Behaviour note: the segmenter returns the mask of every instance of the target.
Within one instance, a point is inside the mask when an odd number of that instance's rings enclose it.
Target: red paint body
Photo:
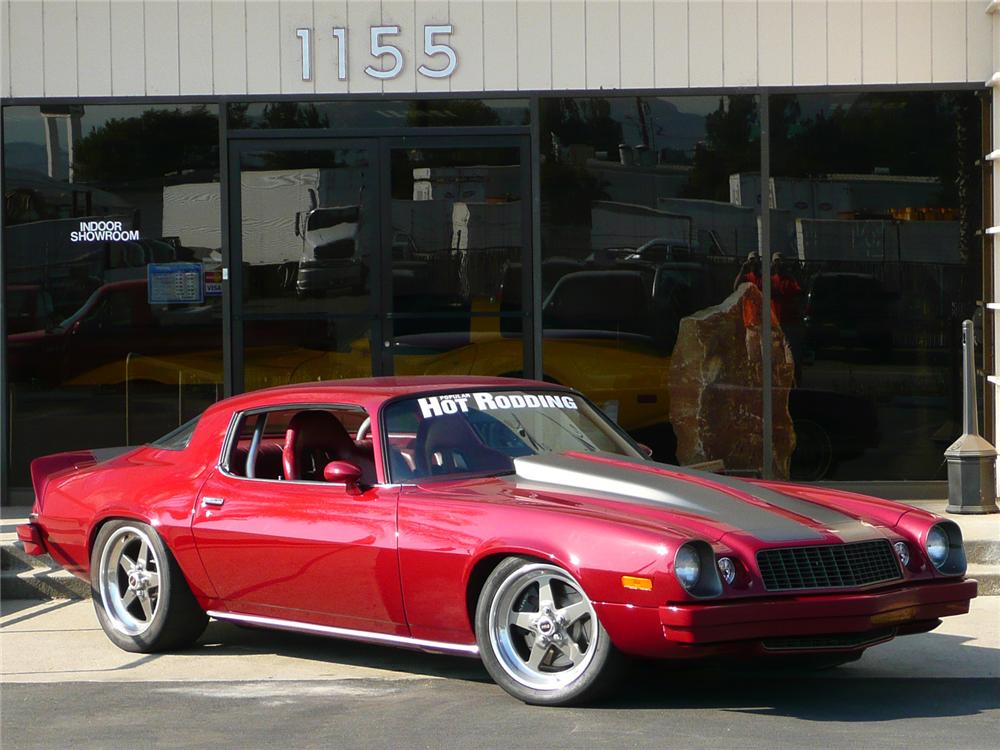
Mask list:
[[[977,587],[973,580],[939,574],[923,552],[923,538],[940,517],[899,504],[832,490],[779,483],[746,483],[746,492],[712,485],[746,503],[761,505],[752,490],[761,486],[859,519],[879,537],[908,543],[912,556],[901,581],[859,589],[820,589],[784,594],[765,591],[756,566],[756,551],[790,544],[764,541],[724,521],[668,508],[603,499],[558,486],[543,489],[501,477],[437,479],[412,485],[386,485],[379,414],[384,403],[398,396],[469,389],[553,389],[551,384],[496,378],[387,378],[297,385],[259,391],[219,402],[204,412],[186,450],[141,447],[98,464],[85,451],[41,458],[32,467],[37,496],[32,523],[18,529],[28,552],[47,553],[79,576],[88,577],[92,542],[101,523],[114,518],[136,519],[154,526],[174,555],[203,608],[455,644],[475,644],[470,612],[486,573],[504,556],[526,554],[564,567],[584,586],[613,642],[624,652],[651,657],[683,657],[735,652],[758,653],[765,637],[867,632],[896,628],[898,633],[928,631],[940,617],[966,612]],[[227,475],[219,466],[223,443],[236,413],[263,406],[354,405],[370,414],[378,484],[359,493],[353,485],[254,480]],[[716,555],[736,558],[740,572],[717,598],[697,600],[678,583],[672,568],[676,548],[693,538],[709,543]],[[622,575],[652,578],[651,592],[623,588]],[[808,522],[821,538],[809,544],[836,544],[845,541],[819,523]],[[669,466],[620,464],[632,471],[672,476]],[[205,505],[203,498],[224,498],[222,507]],[[769,511],[787,516],[791,513],[768,506]],[[604,456],[589,459],[619,465]]]

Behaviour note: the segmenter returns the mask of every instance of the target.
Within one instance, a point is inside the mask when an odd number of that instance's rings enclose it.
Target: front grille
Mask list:
[[[770,591],[779,591],[801,589],[860,587],[876,583],[898,580],[902,578],[896,556],[889,542],[883,539],[849,544],[784,548],[763,550],[757,553],[757,561],[765,588]]]
[[[862,633],[780,637],[763,639],[762,644],[765,649],[771,651],[826,650],[840,650],[871,646],[892,638],[895,634],[895,629],[885,629]]]

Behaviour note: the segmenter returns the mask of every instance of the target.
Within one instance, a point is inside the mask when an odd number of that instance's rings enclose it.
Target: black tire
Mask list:
[[[475,616],[475,627],[480,656],[486,669],[497,684],[514,697],[528,704],[550,706],[564,706],[592,702],[602,697],[615,687],[624,670],[624,656],[615,648],[581,587],[565,570],[541,561],[522,557],[511,557],[502,561],[488,577],[479,596]],[[565,628],[558,625],[556,635],[565,644],[571,637],[577,644],[577,652],[582,653],[580,666],[571,666],[567,674],[580,671],[567,682],[540,687],[530,684],[528,679],[518,677],[509,665],[521,657],[515,652],[514,644],[530,653],[538,636],[527,630],[509,631],[513,634],[508,641],[496,635],[495,626],[498,616],[505,617],[503,600],[527,602],[530,595],[524,593],[533,583],[531,576],[547,576],[556,583],[562,597],[573,597],[577,592],[581,598],[564,599],[564,606],[587,604],[591,611]],[[537,675],[541,681],[560,679],[556,663],[563,657],[560,645],[555,652],[549,651],[551,671],[532,671],[524,659],[525,672]],[[541,590],[536,595],[535,605],[539,616],[543,612]],[[516,609],[517,614],[533,614],[530,610]],[[586,640],[586,648],[581,651],[578,644]],[[526,586],[518,594],[518,588],[523,582]],[[525,641],[517,643],[522,633]],[[572,636],[574,627],[579,638]]]
[[[157,533],[149,525],[129,520],[113,520],[102,526],[96,538],[91,555],[91,587],[93,603],[100,624],[111,641],[121,649],[131,652],[148,653],[186,647],[194,643],[206,628],[208,618],[195,599],[175,559]],[[133,574],[126,571],[126,563],[137,563],[142,559],[141,567],[132,567]],[[158,585],[149,586],[154,575]]]

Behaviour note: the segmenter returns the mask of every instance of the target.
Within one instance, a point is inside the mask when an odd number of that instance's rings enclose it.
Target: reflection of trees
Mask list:
[[[560,224],[589,224],[590,210],[593,201],[607,199],[606,184],[582,163],[576,164],[566,159],[561,151],[564,145],[583,143],[611,154],[616,154],[623,137],[621,123],[612,117],[610,100],[604,98],[582,99],[566,99],[542,101],[541,130],[550,136],[542,139],[543,160],[541,166],[541,182],[544,187],[545,220]]]
[[[687,183],[682,190],[681,197],[729,202],[729,175],[736,172],[760,170],[758,112],[756,98],[751,96],[734,96],[720,99],[717,110],[705,116],[706,140],[695,147],[692,170]]]
[[[411,126],[428,126],[460,124],[464,126],[491,126],[501,124],[499,114],[483,100],[475,99],[464,99],[460,100],[423,100],[411,102],[407,114],[407,124]]]
[[[218,122],[216,113],[205,105],[187,109],[147,109],[136,117],[110,119],[80,139],[75,149],[74,170],[79,180],[108,182],[155,178],[184,170],[216,170],[218,166]]]

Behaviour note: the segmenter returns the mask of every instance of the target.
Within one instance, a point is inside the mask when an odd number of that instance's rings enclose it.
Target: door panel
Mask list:
[[[373,488],[360,495],[349,495],[342,486],[319,483],[286,482],[235,478],[216,471],[202,490],[193,524],[193,535],[211,581],[229,609],[241,613],[305,621],[332,626],[403,635],[407,633],[400,589],[395,525],[398,488]],[[205,505],[205,498],[222,498],[223,505]]]

